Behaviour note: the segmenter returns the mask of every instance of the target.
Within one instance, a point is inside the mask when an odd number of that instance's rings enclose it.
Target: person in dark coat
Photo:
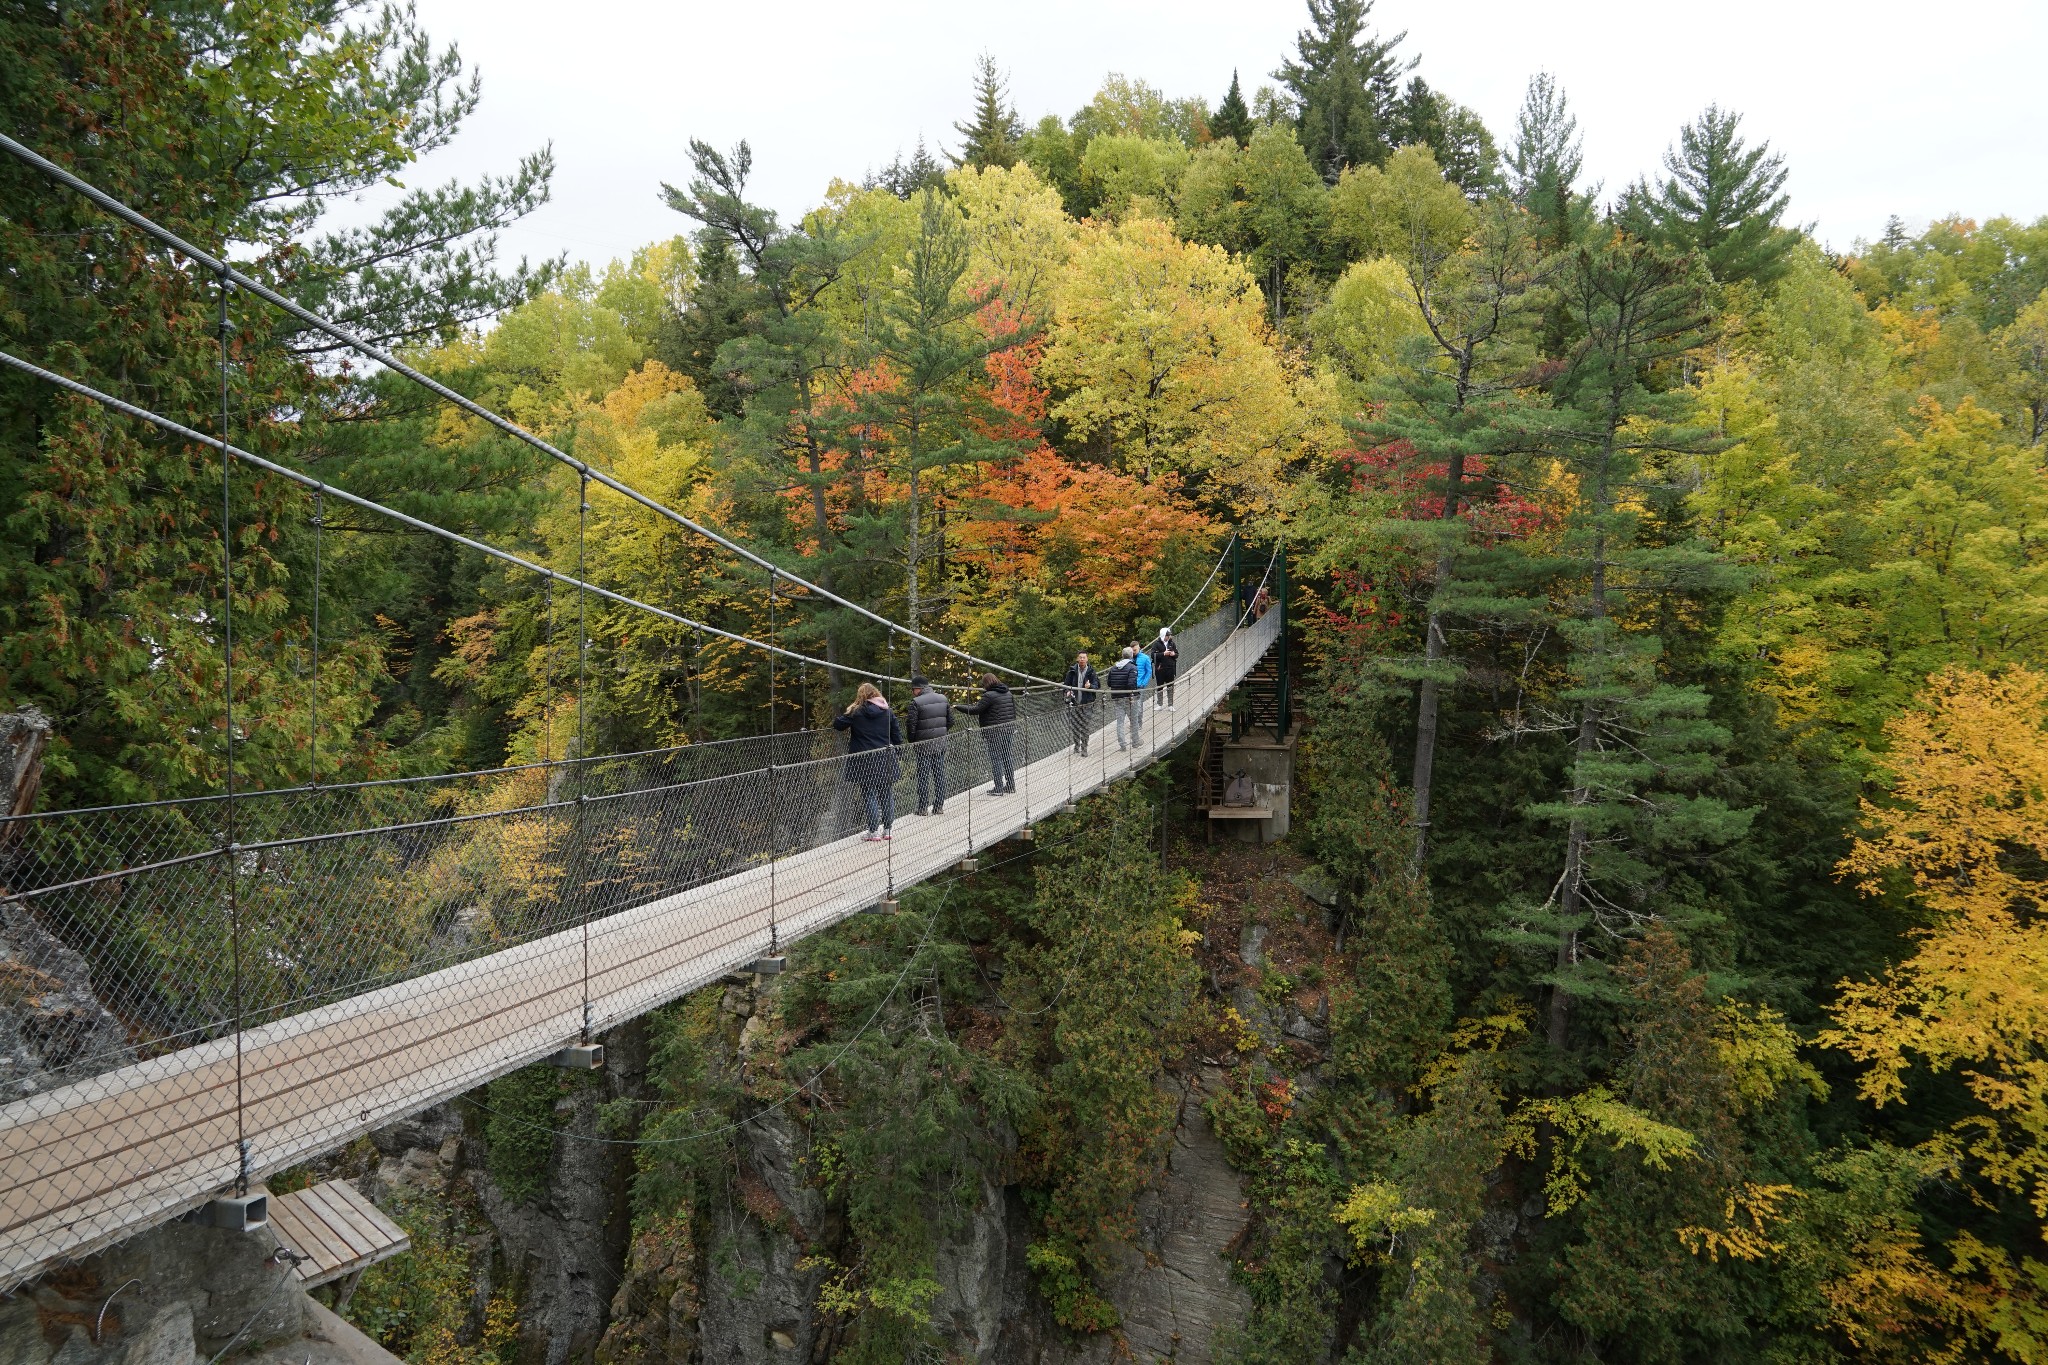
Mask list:
[[[1092,725],[1092,706],[1096,701],[1100,683],[1086,652],[1078,653],[1063,680],[1064,700],[1067,707],[1074,753],[1085,756],[1088,752],[1088,740]]]
[[[893,785],[900,775],[900,765],[895,749],[904,743],[903,733],[895,715],[874,683],[862,683],[853,702],[833,722],[833,729],[851,731],[844,780],[860,788],[865,809],[869,841],[892,839],[893,813]]]
[[[1126,648],[1103,677],[1110,691],[1115,721],[1118,749],[1122,751],[1140,744],[1143,701],[1139,686],[1136,662],[1138,651],[1134,645]],[[1126,729],[1130,737],[1126,743]]]
[[[1175,692],[1174,683],[1177,675],[1178,655],[1177,646],[1170,628],[1161,626],[1157,643],[1153,646],[1154,662],[1154,675],[1158,686],[1154,695],[1154,706],[1174,710]]]
[[[931,687],[923,674],[912,674],[912,697],[904,716],[905,729],[916,758],[917,776],[917,816],[941,814],[947,789],[946,774],[947,737],[953,724],[952,709],[944,694]]]
[[[973,706],[959,705],[953,709],[978,718],[992,776],[991,796],[1012,793],[1017,791],[1012,755],[1012,744],[1017,712],[1015,695],[996,675],[989,673],[981,677],[982,697]]]

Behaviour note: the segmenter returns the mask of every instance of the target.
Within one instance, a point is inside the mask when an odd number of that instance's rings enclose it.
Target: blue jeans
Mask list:
[[[1012,753],[1012,736],[1008,729],[983,735],[987,752],[992,778],[992,789],[1010,792],[1016,792],[1016,784]]]
[[[893,787],[864,784],[860,788],[865,809],[868,833],[875,833],[877,829],[888,830],[893,826]]]
[[[931,747],[918,749],[916,753],[917,783],[917,807],[920,811],[942,807],[946,794],[946,754],[943,740],[929,742]]]

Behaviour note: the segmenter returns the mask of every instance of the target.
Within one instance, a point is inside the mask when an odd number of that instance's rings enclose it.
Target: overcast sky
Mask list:
[[[551,142],[558,162],[553,201],[504,237],[506,253],[605,261],[689,226],[658,201],[658,182],[687,179],[686,139],[753,145],[756,197],[789,215],[815,204],[833,177],[855,179],[916,144],[955,145],[952,123],[966,116],[974,58],[987,49],[1011,75],[1013,99],[1027,123],[1083,105],[1107,72],[1120,71],[1179,95],[1219,99],[1238,67],[1248,98],[1290,50],[1307,8],[1300,0],[1041,0],[996,5],[954,0],[770,0],[664,3],[648,0],[417,0],[421,23],[439,43],[454,42],[483,79],[483,104],[453,145],[415,167],[411,185],[508,169],[521,154]],[[1823,0],[1720,0],[1709,8],[1616,0],[1379,0],[1372,17],[1383,30],[1408,32],[1403,49],[1430,83],[1478,110],[1504,145],[1529,74],[1543,68],[1558,76],[1581,122],[1588,176],[1612,190],[1655,167],[1678,127],[1710,101],[1741,111],[1750,140],[1766,139],[1788,158],[1793,217],[1838,249],[1879,232],[1892,213],[1918,225],[1943,215],[2048,215],[2048,102],[2041,97],[2048,0],[1971,0],[1943,5]],[[389,201],[382,191],[336,216],[353,220]]]

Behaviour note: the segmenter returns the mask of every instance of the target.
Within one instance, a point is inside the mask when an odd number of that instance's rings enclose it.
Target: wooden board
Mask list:
[[[294,1265],[294,1276],[306,1289],[324,1284],[411,1249],[409,1235],[374,1206],[349,1180],[336,1180],[269,1197],[269,1225],[282,1244],[303,1258]]]
[[[763,955],[864,909],[895,891],[933,877],[1060,807],[1145,766],[1193,732],[1272,643],[1276,613],[1234,635],[1177,679],[1184,706],[1154,716],[1143,747],[1119,753],[1109,741],[1107,708],[1088,757],[1063,751],[1018,769],[1018,794],[993,797],[970,790],[934,818],[899,817],[894,841],[870,843],[852,836],[551,935],[219,1039],[0,1106],[0,1289],[10,1288],[60,1260],[84,1255],[201,1204],[236,1177],[238,1142],[246,1139],[254,1178],[282,1169],[544,1057],[591,1028],[605,1030],[696,989]]]

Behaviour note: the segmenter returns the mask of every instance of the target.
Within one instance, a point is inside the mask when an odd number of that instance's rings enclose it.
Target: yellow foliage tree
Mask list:
[[[972,292],[1000,297],[1020,314],[1042,320],[1051,310],[1053,289],[1073,250],[1077,234],[1076,224],[1066,215],[1058,190],[1045,184],[1028,165],[1021,163],[1009,169],[961,167],[947,178],[965,220],[970,244],[970,264],[962,284]]]
[[[1918,1062],[1938,1071],[1959,1067],[1982,1111],[1959,1120],[1941,1142],[1996,1186],[2028,1199],[2037,1217],[2048,1217],[2048,928],[2040,920],[2048,902],[2048,748],[2048,676],[2018,667],[1998,677],[1952,667],[1931,678],[1921,705],[1887,724],[1894,802],[1863,807],[1872,832],[1858,839],[1839,869],[1873,895],[1902,875],[1932,921],[1917,932],[1917,952],[1876,981],[1843,982],[1834,1022],[1821,1040],[1868,1065],[1859,1092],[1879,1105],[1904,1101],[1907,1070]]]
[[[1280,463],[1313,442],[1332,440],[1322,403],[1302,401],[1311,389],[1270,340],[1261,292],[1240,262],[1218,247],[1182,242],[1169,224],[1147,217],[1112,225],[1084,223],[1080,243],[1058,289],[1055,325],[1040,372],[1058,396],[1050,411],[1080,440],[1100,442],[1125,468],[1147,478],[1170,471],[1201,478],[1241,512],[1262,509],[1278,488]]]

